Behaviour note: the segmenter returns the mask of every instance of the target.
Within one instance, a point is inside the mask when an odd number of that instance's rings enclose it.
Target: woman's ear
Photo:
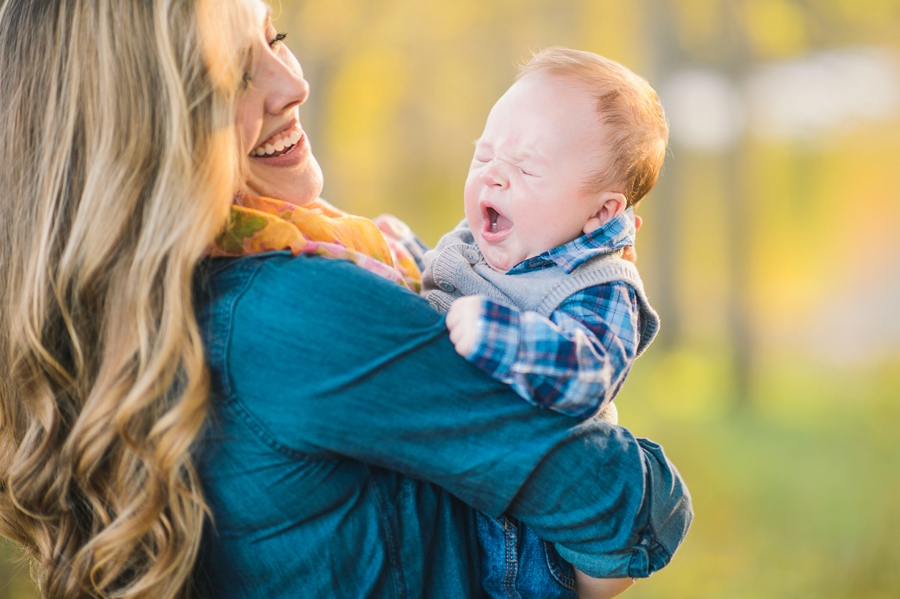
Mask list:
[[[583,229],[584,234],[590,233],[598,229],[617,216],[623,213],[627,207],[627,201],[623,193],[608,191],[601,193],[597,200],[597,206],[596,210],[587,221]]]

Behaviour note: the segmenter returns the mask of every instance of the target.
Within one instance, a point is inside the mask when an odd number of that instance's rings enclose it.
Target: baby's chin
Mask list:
[[[516,260],[503,248],[488,244],[482,241],[481,246],[482,253],[487,264],[494,270],[501,273],[505,273],[522,260]]]

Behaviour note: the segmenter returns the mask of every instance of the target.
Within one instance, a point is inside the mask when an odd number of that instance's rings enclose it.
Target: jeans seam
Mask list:
[[[522,599],[516,589],[516,580],[518,575],[517,546],[517,541],[516,528],[509,519],[504,516],[500,516],[497,520],[502,525],[504,530],[505,558],[506,566],[504,576],[503,585],[504,591],[509,599]]]
[[[552,545],[547,541],[541,540],[543,545],[545,560],[550,571],[554,578],[562,585],[570,590],[575,590],[575,580],[566,575],[551,558],[550,550],[552,549]]]

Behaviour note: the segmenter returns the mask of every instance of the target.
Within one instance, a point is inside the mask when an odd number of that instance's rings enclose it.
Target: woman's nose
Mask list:
[[[302,69],[296,59],[291,56],[289,60],[276,59],[272,61],[272,76],[268,79],[271,83],[269,95],[266,102],[266,110],[272,114],[280,114],[304,103],[309,95],[309,84],[303,76]]]
[[[505,189],[508,185],[508,175],[504,166],[495,159],[490,162],[482,171],[482,180],[484,184],[490,187],[494,187],[500,189]]]

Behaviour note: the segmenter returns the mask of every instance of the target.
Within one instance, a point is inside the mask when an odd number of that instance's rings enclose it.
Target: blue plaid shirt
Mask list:
[[[582,419],[593,415],[612,400],[622,386],[635,357],[639,339],[638,320],[639,308],[635,291],[626,283],[611,283],[585,289],[569,297],[547,318],[535,312],[521,310],[482,297],[475,344],[465,358],[497,379],[512,386],[519,395],[533,404]],[[520,263],[507,273],[514,275],[556,264],[568,273],[593,256],[619,249],[633,243],[633,238],[614,223]]]

